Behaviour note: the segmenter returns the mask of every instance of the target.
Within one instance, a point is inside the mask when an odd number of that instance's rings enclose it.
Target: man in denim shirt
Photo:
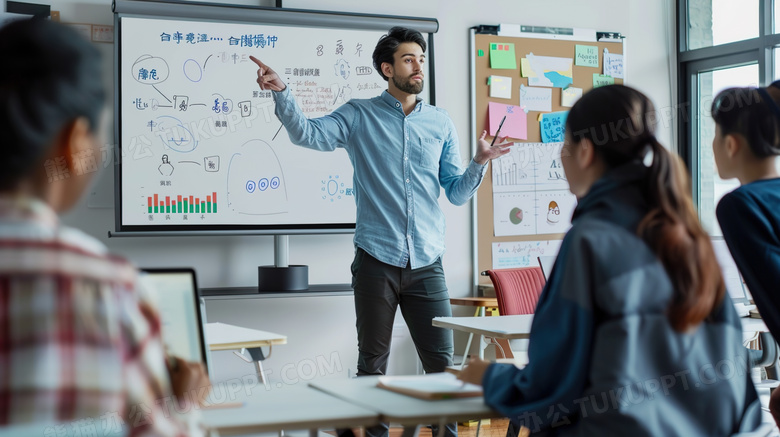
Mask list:
[[[373,54],[374,67],[388,83],[388,89],[373,99],[353,99],[325,117],[307,119],[284,83],[274,71],[256,58],[251,58],[259,66],[257,81],[261,89],[273,91],[277,117],[281,120],[294,144],[321,151],[346,150],[354,168],[354,187],[357,212],[355,238],[356,254],[352,267],[359,349],[358,375],[386,373],[395,312],[399,305],[426,372],[440,372],[452,364],[453,344],[451,331],[432,326],[431,318],[452,315],[441,259],[444,252],[445,219],[438,202],[442,186],[448,199],[455,205],[465,204],[477,190],[490,160],[508,152],[511,143],[501,141],[493,147],[487,142],[483,131],[478,141],[476,154],[466,169],[462,169],[456,130],[446,111],[427,104],[416,96],[423,90],[426,41],[418,31],[396,27],[380,38]]]

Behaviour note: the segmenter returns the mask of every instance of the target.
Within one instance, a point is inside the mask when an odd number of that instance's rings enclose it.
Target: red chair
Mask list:
[[[533,314],[541,293],[546,282],[541,267],[535,266],[522,268],[488,270],[483,273],[488,275],[493,283],[500,315],[514,315]],[[489,339],[498,348],[506,359],[511,359],[518,365],[524,365],[527,361],[527,354],[528,340],[515,340],[509,341],[502,339]],[[516,357],[512,350],[523,352],[522,357]]]
[[[488,270],[486,272],[494,286],[500,315],[510,315],[533,314],[546,280],[539,266],[521,268]]]

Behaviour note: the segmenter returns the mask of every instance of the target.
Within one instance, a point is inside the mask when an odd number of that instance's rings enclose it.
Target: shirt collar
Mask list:
[[[45,226],[54,228],[59,226],[59,218],[54,210],[47,204],[41,200],[30,196],[10,195],[0,195],[0,220],[11,221],[30,221],[39,223]]]
[[[403,108],[401,103],[386,90],[379,96],[384,101],[389,105],[394,108],[402,114],[403,114]],[[423,106],[423,99],[418,96],[416,99],[416,104],[415,109],[411,112],[417,112],[421,110]]]

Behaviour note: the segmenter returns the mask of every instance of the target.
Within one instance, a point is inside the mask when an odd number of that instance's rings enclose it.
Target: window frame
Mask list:
[[[759,0],[759,34],[756,38],[696,49],[688,50],[689,0],[677,0],[677,42],[678,124],[677,140],[679,145],[678,149],[691,174],[693,198],[701,219],[701,208],[699,208],[701,194],[699,189],[702,169],[699,158],[702,147],[710,147],[710,142],[706,140],[700,144],[698,136],[698,116],[709,116],[709,108],[699,108],[700,102],[698,79],[699,74],[716,70],[758,63],[759,86],[767,86],[769,80],[774,77],[774,67],[773,50],[780,47],[780,33],[774,34],[772,27],[775,0]]]

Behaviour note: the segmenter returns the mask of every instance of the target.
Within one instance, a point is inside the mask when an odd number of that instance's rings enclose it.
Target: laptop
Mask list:
[[[209,372],[208,359],[208,348],[205,340],[204,327],[204,305],[198,294],[197,281],[195,271],[190,268],[142,268],[140,280],[152,302],[159,311],[162,324],[162,338],[169,354],[177,356],[189,361],[201,362]]]
[[[558,255],[551,256],[539,256],[537,257],[539,265],[546,282],[549,280],[549,275],[551,272],[556,259]]]
[[[736,304],[749,304],[749,298],[747,294],[741,274],[730,252],[724,239],[720,237],[712,237],[711,239],[716,257],[721,268],[727,290],[732,300]]]

